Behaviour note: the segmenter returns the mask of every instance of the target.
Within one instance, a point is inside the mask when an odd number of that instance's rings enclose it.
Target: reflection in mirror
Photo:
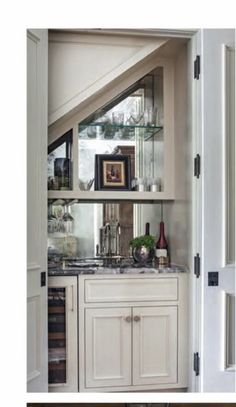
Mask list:
[[[51,143],[48,147],[48,190],[68,190],[72,188],[72,130],[69,130],[55,141]]]
[[[130,257],[129,241],[135,236],[141,235],[145,233],[145,224],[150,222],[150,234],[156,238],[158,231],[158,224],[161,214],[160,204],[134,204],[129,202],[111,203],[73,203],[62,201],[58,201],[53,204],[49,202],[48,235],[48,255],[55,256],[53,255],[86,258],[97,258],[105,256]]]

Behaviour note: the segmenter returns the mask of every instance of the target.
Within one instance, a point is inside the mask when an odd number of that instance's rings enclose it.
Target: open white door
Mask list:
[[[232,63],[227,59],[226,50],[234,48],[235,30],[231,29],[205,29],[201,31],[200,72],[200,78],[199,82],[201,99],[198,100],[199,116],[201,123],[199,127],[199,142],[201,162],[200,188],[199,192],[201,200],[200,210],[201,226],[198,238],[198,245],[201,258],[200,297],[201,330],[199,337],[200,372],[198,390],[206,392],[235,392],[235,266],[226,266],[226,219],[227,215],[226,194],[226,174],[225,165],[228,160],[226,153],[227,139],[232,128],[233,122],[228,126],[227,121],[229,117],[229,106],[226,101],[231,97],[231,103],[234,98],[227,93],[227,89],[234,89],[234,81],[233,76],[228,76],[234,71],[225,64]],[[209,275],[212,271],[217,273]],[[209,283],[211,276],[213,280]]]
[[[44,392],[48,390],[47,369],[47,283],[46,279],[47,261],[47,187],[46,183],[47,177],[46,168],[47,146],[47,55],[48,51],[47,30],[28,30],[27,35],[27,390],[30,392]]]

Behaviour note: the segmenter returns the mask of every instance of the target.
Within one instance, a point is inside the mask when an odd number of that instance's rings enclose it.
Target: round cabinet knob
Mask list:
[[[125,321],[129,323],[131,322],[131,316],[127,316],[126,318],[125,316]]]
[[[134,316],[134,318],[133,318],[135,322],[139,322],[140,320],[140,316]]]

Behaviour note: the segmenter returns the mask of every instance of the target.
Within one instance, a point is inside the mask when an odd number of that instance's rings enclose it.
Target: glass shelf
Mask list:
[[[79,138],[88,140],[89,139],[104,139],[111,140],[113,139],[134,140],[135,136],[135,129],[139,130],[139,135],[143,136],[145,141],[149,139],[162,130],[163,130],[163,126],[159,125],[155,125],[133,124],[122,124],[120,125],[111,123],[103,122],[93,122],[95,123],[79,124]]]

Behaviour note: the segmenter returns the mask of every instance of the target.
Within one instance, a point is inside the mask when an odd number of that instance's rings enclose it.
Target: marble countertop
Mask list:
[[[57,267],[53,268],[49,268],[48,273],[49,276],[68,276],[91,275],[118,275],[131,274],[129,275],[138,274],[147,274],[170,273],[180,273],[188,271],[186,267],[182,266],[175,265],[171,265],[167,267],[158,268],[151,266],[145,266],[121,267],[117,266],[107,267],[69,267],[61,268]]]

